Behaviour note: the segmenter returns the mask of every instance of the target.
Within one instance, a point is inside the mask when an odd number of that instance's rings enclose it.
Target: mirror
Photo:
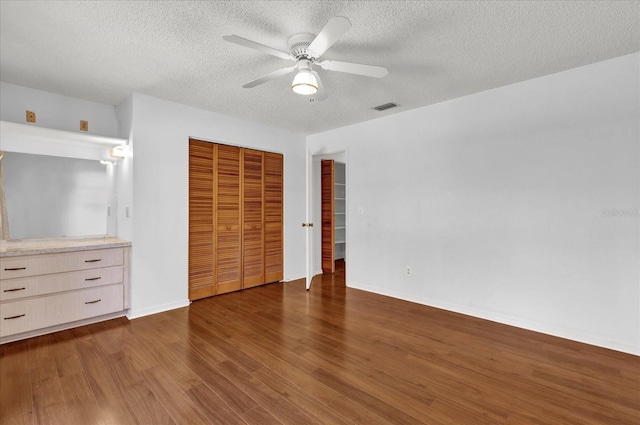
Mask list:
[[[2,169],[4,176],[4,187],[10,239],[16,239],[115,234],[115,214],[116,194],[115,173],[117,164],[111,163],[105,165],[96,160],[63,157],[14,152],[7,152],[2,160]]]

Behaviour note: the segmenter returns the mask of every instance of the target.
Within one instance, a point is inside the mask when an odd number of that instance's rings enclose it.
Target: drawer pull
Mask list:
[[[5,271],[11,271],[26,270],[26,267],[18,267],[14,268],[4,268]]]
[[[101,299],[97,299],[97,300],[86,302],[84,303],[87,304],[93,304],[97,303],[101,301]]]
[[[3,292],[12,292],[24,290],[27,288],[24,287],[20,287],[22,288],[16,288],[4,290]]]
[[[88,263],[99,262],[102,260],[100,259],[94,259],[92,260],[85,260],[85,263]]]
[[[24,315],[26,314],[20,314],[22,315],[18,315],[9,317],[5,317],[4,320],[8,320],[15,319],[22,317],[26,316]]]
[[[94,281],[99,280],[102,278],[100,277],[94,277],[92,278],[86,278],[85,281]]]

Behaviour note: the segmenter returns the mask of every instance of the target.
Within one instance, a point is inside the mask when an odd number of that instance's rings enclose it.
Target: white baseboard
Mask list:
[[[560,328],[543,323],[526,320],[519,318],[489,311],[471,308],[438,300],[419,297],[401,292],[350,282],[348,287],[391,297],[449,311],[487,320],[524,329],[553,336],[558,337],[630,354],[640,356],[640,347],[633,346],[626,341],[613,340],[599,335],[591,334],[570,329]]]
[[[283,282],[288,282],[300,279],[306,279],[306,276],[302,276],[300,277],[295,277],[293,278],[289,277],[285,277],[283,280]]]
[[[190,301],[188,299],[170,303],[149,307],[141,309],[137,309],[131,308],[126,316],[130,320],[146,316],[163,312],[175,309],[180,308],[186,307],[190,305]]]
[[[285,277],[283,281],[284,282],[288,282],[300,279],[306,279],[306,276],[301,276],[299,277],[293,278]],[[321,269],[318,271],[314,271],[312,275],[312,277],[314,277],[323,273]]]

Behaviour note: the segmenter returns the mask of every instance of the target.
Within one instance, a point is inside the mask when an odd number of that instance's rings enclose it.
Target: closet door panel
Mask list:
[[[283,163],[283,157],[281,154],[269,153],[265,153],[264,158],[265,170],[264,174],[265,178],[265,212],[264,216],[265,224],[264,240],[265,252],[265,282],[274,282],[283,280]]]
[[[213,264],[214,258],[214,198],[213,191],[214,179],[213,166],[214,144],[190,140],[189,145],[189,298],[192,300],[210,296],[215,293]]]
[[[255,286],[283,279],[283,155],[194,140],[189,140],[189,298],[193,300]]]
[[[241,289],[241,150],[237,147],[217,145],[217,154],[215,160],[216,188],[216,199],[217,203],[216,218],[217,226],[215,240],[217,257],[215,264],[217,288],[216,286],[216,294],[224,293]]]
[[[335,270],[335,264],[334,259],[335,255],[334,204],[334,160],[321,160],[321,230],[322,246],[321,251],[322,267],[323,273],[333,273]]]
[[[243,203],[242,207],[243,217],[243,287],[247,288],[265,283],[264,278],[264,217],[264,198],[263,179],[264,152],[248,149],[243,149]]]

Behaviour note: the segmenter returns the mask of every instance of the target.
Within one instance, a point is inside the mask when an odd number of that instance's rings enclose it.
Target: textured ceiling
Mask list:
[[[133,91],[305,134],[311,134],[612,58],[640,51],[640,6],[638,1],[451,1],[304,2],[178,1],[85,1],[0,1],[0,78],[6,82],[116,106]],[[353,26],[322,58],[388,67],[389,73],[383,80],[318,70],[330,97],[325,101],[312,103],[289,90],[292,74],[247,90],[241,84],[288,65],[292,62],[223,41],[222,34],[234,34],[286,51],[288,38],[297,33],[318,33],[332,16],[346,16]],[[372,107],[392,101],[401,106],[382,113]]]

